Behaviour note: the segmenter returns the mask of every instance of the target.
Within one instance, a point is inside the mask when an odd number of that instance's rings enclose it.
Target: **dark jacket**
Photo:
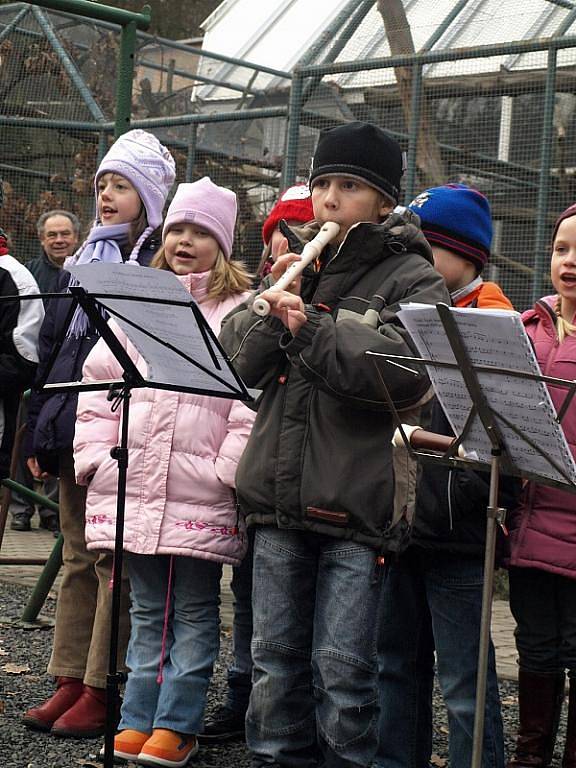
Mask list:
[[[45,391],[33,391],[29,404],[24,451],[26,457],[36,456],[42,469],[55,476],[59,475],[59,454],[63,451],[72,451],[76,415],[77,393],[49,393]],[[39,363],[36,382],[42,381],[54,346],[58,339],[64,336],[63,344],[48,376],[47,383],[80,381],[82,377],[82,367],[87,356],[99,337],[95,328],[89,328],[87,333],[79,338],[65,335],[69,301],[53,299],[48,302],[45,319],[40,332],[39,347]],[[147,246],[140,251],[139,264],[149,265],[158,243],[154,242],[154,247]],[[59,291],[65,292],[70,279],[70,273],[62,269],[59,282]]]
[[[364,354],[369,351],[412,356],[413,352],[409,336],[395,315],[400,301],[433,303],[449,300],[442,277],[433,269],[431,251],[411,212],[391,214],[382,224],[361,223],[351,228],[339,249],[318,273],[310,266],[303,271],[301,294],[306,306],[307,322],[294,339],[274,316],[260,319],[245,304],[225,319],[220,339],[247,386],[263,389],[255,425],[236,474],[238,498],[249,524],[262,524],[313,531],[360,542],[382,551],[389,549],[394,489],[391,442],[393,424],[373,360]],[[399,408],[410,407],[424,396],[430,385],[424,373],[415,374],[391,365],[387,374],[388,390]],[[316,234],[317,225],[293,230],[304,240]],[[303,245],[291,238],[292,251]]]
[[[437,463],[422,463],[420,470],[417,488],[415,513],[413,518],[410,548],[437,550],[445,553],[483,557],[485,545],[486,524],[490,477],[488,472],[456,469]],[[501,475],[499,487],[499,505],[509,510],[516,504],[521,489],[521,481],[517,478]],[[441,434],[452,435],[453,433],[440,405],[435,401],[432,410],[430,431]]]
[[[438,550],[452,554],[464,554],[484,556],[487,507],[489,496],[489,473],[470,470],[453,469],[446,465],[425,462],[420,466],[417,488],[415,512],[412,525],[411,548]],[[495,283],[482,283],[464,298],[456,302],[457,306],[468,307],[513,309],[511,304]],[[500,476],[499,505],[509,509],[516,503],[522,482],[516,478]],[[440,404],[435,400],[432,407],[430,429],[434,433],[454,435]]]
[[[11,455],[16,428],[16,422],[21,392],[32,384],[36,370],[38,359],[38,336],[44,313],[41,300],[20,301],[17,296],[38,294],[38,286],[32,276],[24,266],[9,254],[2,254],[0,258],[0,297],[15,296],[14,300],[3,301],[0,305],[0,478],[9,476]]]
[[[38,284],[41,293],[54,293],[58,291],[59,281],[62,269],[51,262],[45,252],[42,250],[41,255],[36,258],[26,262],[25,266],[31,273]]]

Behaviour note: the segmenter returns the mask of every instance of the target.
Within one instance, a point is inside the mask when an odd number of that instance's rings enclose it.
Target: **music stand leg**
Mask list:
[[[121,406],[122,410],[120,445],[111,450],[111,456],[118,461],[118,479],[116,524],[113,569],[112,599],[108,673],[106,681],[106,714],[104,756],[104,768],[114,768],[114,739],[116,731],[119,700],[119,684],[125,681],[125,674],[117,671],[118,642],[120,617],[123,559],[123,546],[128,458],[128,437],[130,389],[128,385],[119,392],[110,392],[109,399],[116,398],[112,408]]]
[[[474,726],[471,768],[481,768],[483,745],[487,680],[488,658],[491,623],[497,524],[505,511],[498,507],[499,475],[501,450],[492,448],[489,500],[487,508],[486,537],[483,583],[482,605],[478,659]]]

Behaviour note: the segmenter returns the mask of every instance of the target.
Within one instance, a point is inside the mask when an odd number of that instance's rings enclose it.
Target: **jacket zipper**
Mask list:
[[[448,478],[447,492],[448,498],[449,525],[449,530],[453,532],[453,522],[452,499],[452,488],[453,472],[450,468]]]

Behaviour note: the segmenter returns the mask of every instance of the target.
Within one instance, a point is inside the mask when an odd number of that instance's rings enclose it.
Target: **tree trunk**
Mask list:
[[[420,113],[420,121],[418,137],[416,162],[422,186],[436,186],[446,182],[446,176],[439,146],[434,133],[428,113],[427,102],[423,92],[423,101]],[[377,7],[382,17],[392,56],[406,55],[415,52],[412,36],[402,0],[378,0]],[[413,76],[413,69],[409,67],[396,67],[395,72],[406,125],[408,129],[412,120],[411,107]]]

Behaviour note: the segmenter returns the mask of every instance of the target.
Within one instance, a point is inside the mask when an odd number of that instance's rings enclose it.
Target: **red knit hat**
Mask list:
[[[283,219],[300,223],[304,223],[313,219],[314,217],[310,191],[307,184],[300,184],[291,187],[284,191],[272,209],[263,225],[262,234],[263,240],[266,246],[268,244],[273,233],[279,222]]]

